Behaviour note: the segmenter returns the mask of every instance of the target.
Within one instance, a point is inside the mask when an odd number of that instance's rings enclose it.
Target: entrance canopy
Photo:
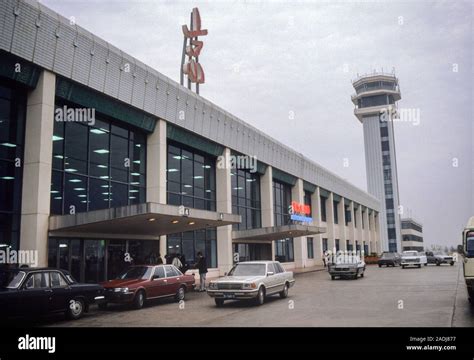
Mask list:
[[[272,241],[281,239],[298,237],[303,236],[309,236],[324,233],[326,232],[326,228],[322,227],[294,224],[290,225],[267,227],[247,230],[233,231],[233,240],[255,240]]]
[[[240,215],[210,211],[156,203],[145,203],[142,204],[99,210],[71,215],[51,216],[49,222],[49,229],[50,235],[69,234],[74,235],[111,234],[119,237],[128,236],[158,237],[162,235],[222,226],[241,223]]]

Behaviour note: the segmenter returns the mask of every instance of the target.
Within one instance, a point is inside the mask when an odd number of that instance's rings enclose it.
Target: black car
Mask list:
[[[77,283],[67,271],[50,268],[17,268],[0,270],[0,317],[33,316],[64,312],[69,319],[79,319],[88,309],[90,304],[96,303],[100,304],[104,299],[104,288],[97,284],[85,284]]]
[[[398,253],[388,252],[384,252],[378,261],[378,265],[379,267],[386,266],[386,267],[393,266],[391,267],[399,266],[401,263],[401,258],[399,254]]]

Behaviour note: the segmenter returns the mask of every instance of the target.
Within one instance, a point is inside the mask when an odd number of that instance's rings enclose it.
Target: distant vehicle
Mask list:
[[[380,267],[384,266],[388,267],[390,266],[394,267],[396,266],[400,266],[401,262],[401,258],[399,254],[398,253],[390,252],[384,252],[381,256],[378,261],[378,266]]]
[[[289,288],[293,286],[295,282],[292,272],[286,271],[280,263],[276,261],[251,261],[247,262],[241,262],[235,265],[225,277],[210,282],[209,287],[207,291],[208,295],[214,298],[217,307],[221,307],[225,300],[234,299],[240,300],[245,299],[252,299],[257,305],[261,305],[265,302],[265,298],[270,295],[279,294],[281,298],[287,298]]]
[[[365,262],[357,256],[339,256],[341,257],[336,257],[336,261],[328,264],[328,271],[333,281],[336,277],[343,278],[349,277],[355,279],[359,277],[364,277],[366,266]]]
[[[474,305],[474,216],[469,219],[469,220],[462,234],[462,245],[458,246],[458,251],[463,257],[463,271],[466,284],[468,292],[469,300]]]
[[[452,266],[454,265],[454,260],[453,256],[451,256],[439,253],[434,253],[430,251],[429,251],[425,253],[425,254],[427,258],[427,263],[430,264],[434,264],[438,266],[442,264],[448,264]]]
[[[403,269],[410,266],[414,266],[420,268],[421,268],[422,265],[426,266],[427,264],[427,256],[414,250],[409,250],[407,251],[403,251],[403,252],[401,256],[401,265]]]
[[[186,292],[192,290],[195,285],[194,275],[184,275],[173,265],[144,265],[140,266],[132,266],[120,274],[116,279],[105,282],[101,284],[105,289],[105,302],[99,306],[104,309],[108,303],[130,304],[133,308],[138,309],[142,308],[147,300],[174,296],[177,301],[184,300]]]
[[[51,313],[65,313],[69,319],[78,319],[83,316],[84,312],[88,311],[90,304],[99,303],[104,300],[104,291],[103,287],[97,284],[85,284],[77,283],[67,271],[50,268],[19,268],[17,269],[2,270],[0,274],[0,318],[7,317],[45,315]]]

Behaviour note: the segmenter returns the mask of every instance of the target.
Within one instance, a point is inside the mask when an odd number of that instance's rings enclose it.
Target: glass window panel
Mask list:
[[[57,215],[64,213],[62,209],[63,199],[63,173],[58,171],[53,171],[52,174],[51,195],[51,213]]]
[[[113,182],[112,184],[111,182],[110,205],[112,207],[119,207],[128,205],[129,198],[129,194],[128,185]],[[136,189],[132,189],[133,193],[135,193]]]
[[[65,122],[65,157],[66,155],[64,166],[66,172],[74,173],[87,174],[87,150],[88,128],[87,126],[76,122]]]
[[[64,213],[69,214],[83,212],[87,211],[87,195],[88,183],[86,177],[73,174],[66,174],[65,181],[65,186]]]
[[[89,211],[108,208],[109,206],[109,183],[108,181],[91,178],[89,181]]]

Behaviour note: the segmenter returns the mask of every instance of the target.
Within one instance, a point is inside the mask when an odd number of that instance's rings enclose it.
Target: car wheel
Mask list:
[[[363,278],[365,273],[365,269],[361,272],[360,277]]]
[[[185,300],[185,290],[184,286],[181,286],[178,290],[175,297],[177,302]]]
[[[98,304],[98,308],[101,310],[103,310],[107,309],[108,304],[109,303],[106,302]]]
[[[215,303],[217,307],[222,307],[224,304],[224,299],[216,298],[215,299]]]
[[[404,265],[402,265],[402,269],[405,269],[407,267]]]
[[[259,289],[257,296],[255,300],[256,304],[259,305],[263,305],[265,301],[265,290],[263,286],[262,285]]]
[[[134,298],[133,303],[133,308],[137,310],[142,308],[144,306],[145,300],[145,294],[143,290],[139,290],[141,291],[138,291]]]
[[[383,266],[380,264],[377,266],[380,268]]]
[[[421,268],[421,264],[418,264],[418,268]]]
[[[287,283],[286,282],[283,289],[279,294],[281,299],[282,298],[287,298],[288,296],[288,290],[289,288]]]
[[[336,277],[333,275],[331,276],[331,280],[335,280]]]
[[[451,262],[450,265],[453,266],[454,264],[454,262]]]
[[[72,320],[76,320],[82,317],[84,313],[85,305],[84,300],[80,299],[74,299],[70,301],[68,310],[67,311],[67,317]]]
[[[429,264],[425,263],[424,262],[424,266],[427,266]]]
[[[440,266],[441,264],[438,260],[436,263],[436,266]]]

